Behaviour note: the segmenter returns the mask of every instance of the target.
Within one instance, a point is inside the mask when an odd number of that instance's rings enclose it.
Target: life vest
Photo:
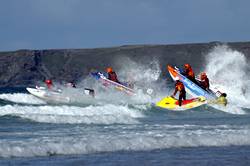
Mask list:
[[[186,73],[187,77],[191,78],[195,78],[194,72],[193,72],[192,68],[188,68],[190,69],[186,69]]]
[[[117,78],[117,76],[115,72],[109,72],[108,75],[108,79],[114,81],[115,82],[119,82]]]
[[[52,88],[52,81],[50,80],[46,80],[45,82],[49,90],[50,89]]]
[[[203,77],[201,77],[201,83],[204,88],[209,88],[209,79],[205,76]]]
[[[217,100],[217,102],[215,103],[220,104],[226,106],[227,105],[227,101],[226,97],[220,96]]]
[[[182,82],[178,82],[178,84],[177,82],[175,86],[178,91],[182,91],[186,89],[185,88]]]

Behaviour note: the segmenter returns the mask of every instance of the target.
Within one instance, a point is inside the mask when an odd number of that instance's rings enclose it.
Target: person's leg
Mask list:
[[[179,97],[179,106],[183,105],[182,104],[182,94],[180,92]]]
[[[186,98],[185,97],[185,94],[181,91],[179,95],[179,106],[183,105],[182,104],[182,99]]]
[[[186,92],[184,90],[183,95],[183,100],[186,100]]]

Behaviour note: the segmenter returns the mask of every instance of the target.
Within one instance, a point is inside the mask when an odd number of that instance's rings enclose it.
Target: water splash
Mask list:
[[[239,107],[245,107],[249,108],[250,104],[248,99],[250,94],[246,93],[250,87],[249,88],[249,83],[250,79],[247,74],[247,69],[248,67],[247,60],[244,54],[238,51],[232,49],[225,45],[221,45],[216,47],[206,56],[206,66],[205,71],[206,71],[211,83],[214,87],[223,91],[227,93],[229,102],[232,105],[237,105],[239,110],[242,109]],[[235,107],[233,112],[237,112]],[[243,110],[238,112],[242,113]]]
[[[133,61],[127,57],[122,60],[124,62],[122,65],[120,70],[119,71],[119,75],[120,73],[121,77],[127,80],[138,83],[145,84],[151,83],[156,81],[159,79],[161,72],[160,66],[158,60],[153,60],[145,64],[140,63]]]
[[[134,87],[136,94],[135,96],[130,96],[116,89],[109,88],[102,85],[98,81],[91,77],[87,77],[80,82],[82,87],[90,87],[96,91],[96,97],[99,101],[103,101],[103,102],[116,104],[120,103],[125,104],[127,103],[132,104],[141,104],[152,103],[158,93],[159,92],[163,92],[161,88],[164,81],[159,82],[161,71],[159,63],[157,60],[153,60],[146,64],[139,63],[134,61],[127,57],[123,57],[123,58],[118,60],[120,61],[116,63],[120,68],[114,68],[114,70],[118,76],[119,81],[123,82],[132,83]],[[148,93],[152,90],[152,94]]]

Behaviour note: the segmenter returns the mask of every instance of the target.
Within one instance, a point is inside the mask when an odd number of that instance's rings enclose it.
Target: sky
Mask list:
[[[193,43],[219,41],[226,42],[250,41],[250,12],[249,8],[250,4],[250,0],[0,0],[0,51],[8,51],[20,49],[49,49],[72,48],[87,48],[110,47],[123,45],[146,44],[168,44]]]

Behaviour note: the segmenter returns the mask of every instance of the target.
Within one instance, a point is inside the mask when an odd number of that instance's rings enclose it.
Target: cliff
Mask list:
[[[10,52],[0,52],[0,87],[23,87],[33,85],[38,81],[42,81],[46,78],[51,78],[58,81],[75,81],[89,74],[90,71],[94,69],[103,71],[107,66],[112,66],[116,69],[119,69],[120,65],[123,61],[124,57],[127,57],[136,62],[146,64],[156,58],[160,63],[162,70],[166,70],[166,64],[172,64],[180,66],[184,63],[190,63],[195,70],[204,66],[203,62],[206,55],[215,45],[222,44],[217,42],[211,42],[213,43],[191,44],[165,45],[136,45],[107,48],[85,49],[64,49],[56,50],[58,49],[46,50],[21,50]],[[237,50],[245,54],[249,62],[250,50],[250,42],[238,42],[236,43],[226,43],[231,48]]]

